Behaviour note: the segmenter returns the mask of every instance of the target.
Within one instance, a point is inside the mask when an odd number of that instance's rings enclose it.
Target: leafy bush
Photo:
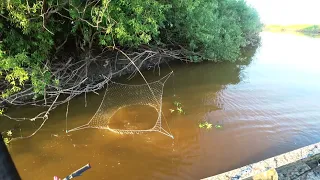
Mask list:
[[[0,2],[0,79],[8,83],[1,97],[5,98],[14,93],[19,92],[26,81],[31,80],[35,92],[41,95],[48,84],[53,83],[51,80],[50,67],[48,67],[48,63],[44,64],[44,62],[52,60],[56,49],[65,41],[66,37],[68,42],[76,39],[75,47],[83,51],[90,50],[94,45],[107,46],[119,45],[126,47],[136,47],[142,44],[146,44],[156,39],[165,19],[164,12],[170,7],[153,0],[137,0],[127,1],[123,0],[111,1],[104,0],[100,1],[85,1],[81,0],[61,1],[50,0],[44,1],[33,0],[29,1],[7,0]]]
[[[153,46],[155,45],[170,49],[181,49],[190,60],[196,62],[208,59],[216,61],[225,60],[234,61],[240,56],[240,49],[256,39],[261,28],[261,24],[257,12],[246,4],[244,0],[156,0],[72,0],[68,1],[62,0],[30,0],[26,1],[14,0],[1,0],[0,5],[0,85],[5,87],[2,91],[2,98],[5,98],[21,90],[26,82],[31,82],[34,91],[38,95],[43,95],[46,87],[57,82],[52,76],[50,65],[59,54],[63,54],[63,50],[66,45],[73,47],[78,55],[90,52],[93,48],[100,49],[107,47],[117,46],[134,49],[142,45]],[[65,50],[70,51],[70,48]]]
[[[105,46],[119,45],[129,47],[136,47],[139,45],[148,43],[152,40],[157,38],[159,34],[159,29],[163,27],[163,22],[165,19],[164,12],[171,6],[162,4],[160,2],[152,0],[117,0],[111,1],[103,0],[96,5],[90,5],[85,9],[83,9],[87,6],[83,6],[83,1],[79,0],[72,0],[69,5],[70,7],[69,14],[72,19],[72,32],[77,33],[81,32],[83,40],[90,43],[93,38],[97,38],[100,45]]]
[[[262,25],[259,20],[259,16],[255,10],[247,5],[244,0],[194,0],[176,1],[172,1],[172,10],[167,12],[168,21],[166,30],[164,30],[166,42],[181,45],[192,53],[189,54],[197,53],[198,57],[195,61],[206,59],[217,61],[220,60],[225,60],[234,61],[240,56],[240,48],[249,44],[251,40],[258,37],[258,33],[261,31]]]
[[[11,1],[3,1],[0,5],[0,77],[8,83],[6,90],[2,92],[2,97],[6,97],[21,90],[21,88],[27,80],[33,79],[34,90],[40,93],[42,92],[45,86],[43,82],[45,78],[43,74],[42,62],[48,58],[54,45],[53,35],[43,29],[43,22],[41,16],[42,2],[40,1],[32,2],[28,5],[19,1]]]

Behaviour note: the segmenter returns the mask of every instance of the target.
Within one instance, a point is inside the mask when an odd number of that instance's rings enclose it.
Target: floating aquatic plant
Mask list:
[[[174,102],[173,104],[177,107],[181,107],[183,105],[179,102],[175,101]]]
[[[206,121],[202,122],[200,122],[198,126],[200,127],[198,128],[205,129],[209,130],[213,128],[213,124]],[[224,127],[220,124],[216,124],[214,127],[217,129],[221,129]]]
[[[175,112],[176,111],[180,114],[185,114],[185,112],[182,108],[182,104],[180,102],[174,101],[173,103],[176,107],[176,109],[169,109],[171,113]]]
[[[12,131],[10,130],[8,131],[7,132],[7,136],[12,136]]]
[[[3,139],[5,144],[8,145],[9,145],[10,142],[9,138],[5,138]]]
[[[184,113],[184,109],[183,111],[182,107],[177,107],[177,111],[181,114]]]
[[[210,123],[206,121],[204,122],[200,122],[199,124],[199,128],[204,129],[208,129],[206,130],[212,129],[213,126],[212,123]]]
[[[222,129],[223,127],[223,126],[218,124],[214,126],[216,127],[214,128],[218,129]]]
[[[6,134],[6,136],[8,136],[3,138],[4,143],[8,146],[10,142],[11,139],[13,139],[9,137],[12,137],[13,134],[11,130],[7,130],[9,131],[5,131],[0,134]]]

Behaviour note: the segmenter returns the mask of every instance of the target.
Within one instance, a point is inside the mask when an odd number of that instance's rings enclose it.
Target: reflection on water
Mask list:
[[[99,106],[102,96],[91,94],[87,96],[87,108],[83,97],[79,97],[70,103],[68,122],[67,126],[65,116],[66,106],[60,107],[50,114],[50,119],[42,130],[32,138],[14,142],[11,146],[10,150],[23,179],[52,179],[53,175],[64,176],[89,162],[93,167],[79,179],[198,179],[213,175],[317,142],[320,140],[319,132],[320,106],[317,102],[320,100],[319,65],[320,54],[317,48],[320,47],[320,39],[302,36],[297,36],[288,34],[262,33],[262,46],[256,51],[247,51],[248,60],[237,64],[224,63],[218,64],[209,63],[189,64],[171,64],[174,74],[167,82],[165,86],[163,100],[163,111],[165,119],[175,138],[173,139],[155,132],[141,135],[119,135],[103,130],[89,129],[78,131],[68,134],[64,134],[66,126],[72,128],[88,122]],[[156,119],[157,115],[151,107],[126,107],[117,112],[111,121],[115,127],[133,128],[137,126],[148,127],[153,123],[143,121]],[[198,122],[203,120],[224,125],[222,129],[202,130],[198,129]],[[181,102],[187,114],[170,113],[169,109],[174,109],[173,101]],[[151,80],[160,79],[151,71],[143,73]],[[171,72],[170,68],[161,68],[161,75]],[[18,111],[22,115],[27,114],[30,110],[22,109]],[[144,83],[140,78],[135,78],[132,83]],[[36,124],[22,129],[34,128]]]

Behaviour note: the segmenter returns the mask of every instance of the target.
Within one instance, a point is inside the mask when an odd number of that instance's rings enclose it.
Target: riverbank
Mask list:
[[[296,25],[266,25],[264,28],[265,31],[276,32],[292,32],[308,34],[319,35],[320,33],[320,25],[301,24],[300,24]]]
[[[254,179],[269,180],[275,179],[279,178],[279,180],[285,179],[289,179],[293,180],[301,178],[304,179],[319,179],[320,177],[319,175],[320,169],[318,166],[318,162],[320,159],[320,142],[315,144],[314,144],[292,151],[252,164],[221,174],[210,177],[204,180],[238,180],[242,179],[249,180]]]
[[[1,29],[0,38],[0,89],[2,93],[0,97],[0,115],[8,110],[2,104],[17,106],[33,104],[32,105],[52,108],[40,118],[45,119],[48,115],[49,111],[57,106],[67,102],[77,95],[98,91],[106,85],[109,79],[117,75],[121,76],[126,71],[136,73],[140,67],[140,62],[152,60],[152,64],[160,64],[160,57],[166,57],[194,62],[200,62],[205,60],[214,61],[227,61],[234,62],[240,58],[242,48],[253,44],[258,41],[262,26],[257,11],[243,1],[207,1],[203,3],[174,1],[156,1],[148,2],[139,0],[134,2],[126,2],[120,3],[107,1],[102,3],[57,2],[52,4],[45,1],[38,1],[33,3],[17,2],[8,1],[6,5],[0,2],[0,25]],[[126,57],[123,68],[118,68],[118,55]],[[95,72],[94,65],[108,67],[113,70],[103,70],[99,73]],[[102,63],[97,62],[107,50],[116,56],[106,56]],[[18,20],[9,14],[20,14]],[[20,7],[23,11],[15,9],[9,7]],[[88,76],[91,72],[97,75],[92,77]],[[133,63],[131,70],[126,66]],[[245,20],[239,22],[238,17]],[[63,95],[65,100],[60,101]],[[63,56],[68,53],[71,56]],[[34,8],[31,12],[30,7]],[[45,16],[42,11],[46,12]]]

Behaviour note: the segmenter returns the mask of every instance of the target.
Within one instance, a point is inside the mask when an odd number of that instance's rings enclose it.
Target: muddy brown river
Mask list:
[[[170,68],[165,64],[161,69],[161,76],[165,75],[173,69],[174,73],[165,85],[162,106],[164,118],[168,125],[163,127],[172,132],[174,140],[157,132],[135,135],[119,135],[106,130],[88,129],[76,131],[66,134],[66,106],[61,106],[52,112],[49,119],[41,130],[31,138],[15,141],[10,146],[10,151],[22,178],[26,180],[42,180],[51,179],[55,176],[64,177],[89,162],[93,167],[77,179],[118,179],[157,179],[161,180],[174,179],[182,180],[203,178],[214,175],[296,149],[320,141],[320,39],[312,37],[278,33],[262,32],[261,36],[262,40],[260,48],[246,51],[247,60],[236,63],[202,63],[194,64],[172,63]],[[112,119],[112,123],[117,127],[131,124],[126,128],[152,127],[158,117],[155,110],[147,106],[129,107],[118,110]],[[84,96],[80,96],[70,102],[68,120],[68,129],[87,123],[96,111],[101,101],[103,92],[99,95],[93,94],[87,94],[87,104],[86,108]],[[219,124],[224,128],[207,130],[198,128],[199,121],[208,121],[214,125]],[[23,133],[30,133],[34,129],[39,126],[39,122],[31,123],[20,124]],[[174,109],[173,101],[181,102],[185,114],[171,113],[169,109]],[[17,110],[13,114],[17,116],[27,116],[37,109],[23,108]],[[158,72],[151,71],[142,72],[150,81],[159,79]],[[12,122],[2,118],[0,123],[1,129]],[[136,77],[129,82],[135,84],[143,83],[140,77]],[[125,77],[114,81],[126,82]],[[115,104],[120,103],[115,97]]]

